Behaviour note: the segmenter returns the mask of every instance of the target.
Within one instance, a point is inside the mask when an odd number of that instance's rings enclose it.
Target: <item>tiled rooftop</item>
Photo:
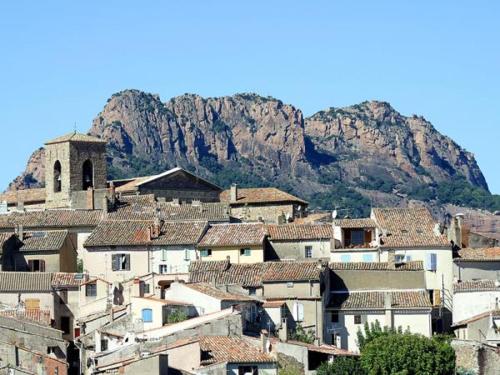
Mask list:
[[[127,221],[125,220],[108,220],[100,223],[94,230],[85,242],[83,246],[90,247],[117,246],[166,245],[193,245],[197,243],[207,227],[207,222],[192,221],[186,222],[166,222],[161,225],[160,234],[157,238],[150,238],[150,228],[154,225],[154,221],[144,220]]]
[[[458,251],[459,257],[455,259],[456,262],[463,261],[500,261],[500,247],[495,247],[491,248],[479,248],[475,249],[471,248],[465,248]]]
[[[243,224],[214,224],[210,226],[198,245],[200,247],[207,247],[218,246],[222,247],[227,246],[253,246],[262,245],[266,234],[264,225],[259,223],[247,223]]]
[[[30,309],[8,309],[4,310],[0,310],[0,316],[4,317],[13,318],[22,321],[27,321],[49,326],[51,325],[51,314],[50,310]]]
[[[334,222],[335,225],[342,228],[374,228],[377,226],[376,224],[372,219],[368,218],[360,218],[352,219],[348,218],[350,219],[335,219]]]
[[[14,204],[20,201],[24,202],[28,204],[41,203],[45,201],[46,195],[45,188],[31,188],[33,189],[15,190],[11,191],[7,191],[4,193],[0,194],[0,202],[5,201],[9,204]]]
[[[14,212],[0,216],[0,228],[10,228],[14,229],[16,225],[23,225],[25,229],[30,228],[56,228],[79,227],[93,227],[97,225],[102,218],[102,212],[99,210],[80,210],[61,209],[57,210],[30,211],[23,213]]]
[[[56,138],[46,142],[45,145],[64,142],[79,142],[100,143],[106,143],[108,142],[104,140],[96,137],[80,133],[74,132],[72,132],[65,135]]]
[[[0,272],[0,292],[47,292],[52,290],[52,274],[48,272]]]
[[[246,287],[261,287],[264,282],[319,280],[321,272],[318,262],[269,262],[249,264],[231,264],[227,261],[196,261],[190,263],[189,274],[189,278],[190,282],[199,282],[210,283],[214,282],[218,285],[240,285]]]
[[[61,249],[68,234],[68,231],[64,230],[60,231],[51,231],[29,232],[24,233],[22,241],[23,244],[20,249],[22,251],[53,251]]]
[[[219,363],[273,363],[277,361],[274,358],[268,354],[264,353],[258,349],[258,347],[248,343],[244,340],[236,337],[218,336],[204,336],[200,338],[200,347],[202,351],[208,352],[210,358],[202,361],[202,365],[209,365]]]
[[[186,283],[185,286],[199,292],[220,300],[225,301],[254,301],[247,296],[239,295],[234,293],[230,293],[219,289],[207,283]]]
[[[500,285],[497,286],[497,282],[494,280],[489,280],[483,279],[485,280],[470,280],[454,283],[453,287],[454,293],[467,292],[492,291],[500,291]]]
[[[331,270],[349,270],[384,271],[423,271],[423,261],[410,261],[403,263],[397,263],[394,269],[390,267],[388,262],[331,262],[329,265]]]
[[[359,310],[372,309],[383,309],[385,305],[385,296],[386,292],[380,291],[369,291],[365,292],[332,293],[329,308],[348,310],[353,309]],[[392,302],[391,306],[396,309],[421,308],[431,308],[432,306],[428,294],[424,291],[391,291],[390,293]]]
[[[308,204],[305,201],[288,193],[273,187],[266,188],[237,188],[237,202],[230,202],[230,189],[221,192],[220,197],[221,202],[224,202],[232,204],[259,203],[281,203],[285,202],[290,203]]]
[[[394,247],[398,248],[415,247],[452,247],[445,236],[441,234],[435,236],[434,229],[436,224],[429,211],[425,208],[374,208],[373,213],[378,226],[384,230],[387,230],[387,236],[381,237],[381,246],[386,248]]]
[[[266,226],[270,239],[276,241],[310,240],[329,239],[333,238],[333,232],[331,224],[305,224],[301,225],[295,224],[284,224],[282,225],[268,225]]]
[[[52,281],[51,283],[53,288],[74,287],[79,287],[83,283],[88,280],[88,274],[74,273],[57,272],[52,274]]]

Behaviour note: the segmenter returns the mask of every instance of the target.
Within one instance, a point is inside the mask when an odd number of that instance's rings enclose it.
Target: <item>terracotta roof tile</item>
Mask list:
[[[243,224],[215,224],[211,225],[199,243],[199,247],[226,246],[243,246],[262,245],[266,235],[264,224],[245,223]]]
[[[345,310],[354,309],[360,310],[369,309],[384,309],[385,303],[385,294],[388,292],[376,291],[369,291],[365,292],[335,293],[331,294],[331,299],[329,307],[336,309],[341,309]],[[428,294],[424,291],[390,291],[392,302],[391,306],[394,308],[431,308],[432,306]]]
[[[456,283],[453,285],[454,293],[467,292],[490,291],[500,291],[500,285],[497,286],[497,282],[494,280],[488,280],[484,279],[482,280],[469,280]]]
[[[452,327],[455,327],[469,324],[470,323],[477,321],[484,318],[489,318],[491,314],[491,316],[496,318],[500,317],[500,310],[499,310],[493,309],[495,310],[489,310],[473,316],[467,319],[457,322],[452,325]]]
[[[48,326],[51,326],[51,314],[50,310],[32,309],[8,309],[6,310],[0,310],[0,316],[5,317],[12,318],[23,321],[27,321],[36,323]]]
[[[381,237],[381,247],[394,247],[398,248],[413,247],[451,247],[450,243],[444,235],[434,235],[434,229],[436,224],[429,211],[425,208],[374,208],[373,212],[376,222],[380,228],[388,232],[387,236]]]
[[[353,352],[347,351],[349,350],[339,348],[335,346],[326,344],[317,345],[305,343],[299,341],[289,340],[285,343],[306,347],[310,351],[326,354],[329,354],[337,356],[359,356],[359,354]]]
[[[204,336],[200,338],[200,347],[202,351],[209,353],[210,358],[202,361],[202,365],[206,366],[217,363],[223,363],[227,362],[232,363],[273,363],[277,361],[271,356],[259,350],[257,346],[251,345],[241,338],[222,336]]]
[[[329,212],[322,212],[320,213],[310,213],[306,216],[294,219],[294,223],[297,224],[311,224],[326,223],[331,221],[331,213]]]
[[[61,136],[46,142],[45,145],[64,142],[78,142],[99,143],[107,143],[107,141],[96,137],[80,133],[74,132]]]
[[[5,201],[9,204],[14,204],[21,201],[27,203],[41,203],[45,202],[46,195],[45,188],[35,188],[31,189],[15,190],[7,191],[0,195],[0,202]]]
[[[92,227],[97,225],[102,218],[102,212],[99,210],[79,210],[62,209],[58,210],[30,211],[23,213],[14,212],[0,216],[0,228],[15,228],[16,225],[23,225],[25,229],[30,228],[45,228],[49,227],[53,228],[82,227]]]
[[[88,280],[88,275],[80,273],[73,273],[57,272],[53,274],[51,283],[53,288],[72,287],[78,287],[82,284]]]
[[[195,261],[190,263],[189,274],[189,278],[190,282],[198,283],[199,282],[210,283],[214,282],[218,285],[240,285],[246,287],[261,287],[264,282],[289,281],[319,280],[321,273],[317,262],[270,262],[247,264],[231,264],[227,261]]]
[[[29,232],[25,232],[22,241],[22,246],[20,247],[20,251],[32,252],[35,251],[57,251],[61,249],[68,234],[68,231],[64,230],[60,231],[49,231]]]
[[[458,253],[460,258],[456,258],[455,261],[500,261],[500,247],[494,247],[492,248],[475,248],[477,249],[469,248],[460,249]]]
[[[48,272],[0,272],[0,292],[22,292],[20,291],[28,292],[47,292],[52,290],[51,279],[52,281],[52,274]]]
[[[423,271],[423,261],[410,261],[408,262],[396,264],[394,269],[390,268],[388,262],[333,262],[329,264],[330,269],[335,270],[359,270],[382,271]]]
[[[266,225],[270,240],[281,241],[306,240],[330,239],[334,236],[331,224],[305,224],[301,225],[295,224],[285,224],[281,225]]]
[[[230,202],[230,190],[226,190],[220,193],[220,201],[232,204],[259,203],[266,203],[291,202],[303,204],[307,204],[307,202],[301,199],[283,191],[273,187],[266,188],[237,188],[237,202]]]
[[[369,218],[358,218],[354,219],[338,219],[334,220],[334,224],[339,227],[344,228],[373,228],[377,227],[375,221]]]
[[[284,300],[271,300],[264,302],[262,306],[264,308],[279,308],[286,304],[286,301]]]
[[[212,297],[224,301],[253,301],[255,300],[247,296],[239,295],[234,293],[230,293],[219,289],[207,283],[188,283],[183,285],[187,287],[194,290]]]
[[[150,238],[151,229],[154,224],[154,221],[144,220],[135,220],[131,221],[121,220],[108,220],[100,223],[94,230],[85,242],[83,246],[90,247],[119,246],[172,245],[193,245],[197,243],[205,231],[207,223],[203,222],[190,221],[186,222],[166,222],[161,225],[160,234],[157,238]]]

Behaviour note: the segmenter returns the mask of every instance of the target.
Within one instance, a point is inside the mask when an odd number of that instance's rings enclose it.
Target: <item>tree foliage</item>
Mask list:
[[[332,363],[326,362],[322,363],[317,370],[317,375],[352,375],[354,374],[359,375],[363,375],[367,373],[362,366],[360,361],[358,357],[337,357]]]
[[[299,322],[294,330],[290,332],[290,339],[302,342],[311,344],[314,343],[315,337],[314,331],[310,330],[305,330]]]
[[[357,343],[361,352],[366,344],[370,342],[379,337],[386,336],[391,334],[402,333],[402,327],[394,328],[390,328],[386,326],[381,327],[380,323],[377,319],[376,321],[369,324],[365,321],[363,332],[360,328],[357,333]]]

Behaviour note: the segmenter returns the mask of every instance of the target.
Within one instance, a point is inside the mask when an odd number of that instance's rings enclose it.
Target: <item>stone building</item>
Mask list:
[[[46,189],[46,208],[101,208],[107,189],[106,142],[98,138],[74,132],[46,142]]]

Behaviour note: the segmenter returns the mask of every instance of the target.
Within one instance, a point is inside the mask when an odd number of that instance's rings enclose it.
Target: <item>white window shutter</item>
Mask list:
[[[294,303],[292,311],[292,315],[294,320],[297,321],[298,319],[298,303],[294,302]]]

